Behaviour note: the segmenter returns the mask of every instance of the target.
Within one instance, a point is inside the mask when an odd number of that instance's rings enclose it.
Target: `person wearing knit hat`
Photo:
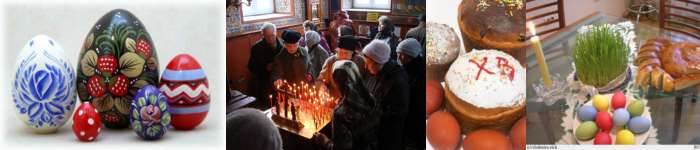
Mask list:
[[[398,58],[397,62],[399,62],[399,64],[404,64],[410,61],[414,58],[419,57],[422,53],[422,47],[419,42],[415,39],[411,38],[407,38],[398,44],[397,48]]]
[[[317,79],[320,72],[322,68],[325,61],[329,56],[328,52],[323,47],[320,43],[321,39],[320,35],[317,32],[313,31],[307,31],[305,34],[305,42],[307,46],[309,57],[310,62],[312,67],[311,69],[312,77],[315,79]]]
[[[362,52],[365,63],[365,68],[369,71],[366,75],[365,85],[378,100],[382,111],[378,133],[379,145],[380,149],[403,149],[402,141],[403,137],[405,121],[409,110],[409,96],[410,88],[407,74],[397,62],[389,56],[391,51],[388,45],[384,42],[375,40],[370,43],[364,48]]]
[[[413,116],[417,115],[420,116],[424,111],[422,107],[425,95],[425,88],[424,90],[426,76],[425,71],[425,59],[422,55],[422,46],[415,38],[406,38],[397,47],[398,58],[397,62],[402,65],[408,76],[408,82],[410,89],[410,99],[408,116]],[[414,145],[422,141],[422,135],[416,134],[410,131],[419,130],[425,128],[420,125],[416,125],[415,122],[419,122],[421,118],[417,117],[407,117],[404,132],[405,133],[404,140],[408,144],[412,144]]]
[[[313,81],[312,72],[311,73],[312,68],[310,63],[308,51],[304,47],[299,47],[298,42],[301,37],[301,33],[291,30],[285,30],[282,34],[282,38],[285,42],[283,52],[280,52],[275,58],[273,65],[272,74],[271,78],[274,83],[274,85],[278,85],[282,84],[283,80],[287,80],[289,82],[298,82],[302,81],[309,82]]]
[[[318,80],[323,82],[329,88],[329,92],[331,96],[336,97],[340,96],[340,92],[337,89],[336,85],[332,81],[332,75],[333,65],[336,61],[343,60],[350,60],[354,62],[360,69],[360,73],[363,74],[367,71],[364,68],[364,61],[360,56],[356,54],[356,49],[358,49],[359,45],[358,41],[356,40],[354,36],[350,35],[340,36],[337,43],[338,47],[336,49],[336,54],[331,56],[327,59],[325,61],[321,70],[319,74]]]
[[[363,55],[365,58],[365,63],[366,61],[368,71],[372,74],[375,75],[381,70],[381,65],[382,65],[389,61],[391,57],[390,56],[391,50],[389,46],[390,45],[388,45],[382,41],[378,40],[372,40],[362,51]]]

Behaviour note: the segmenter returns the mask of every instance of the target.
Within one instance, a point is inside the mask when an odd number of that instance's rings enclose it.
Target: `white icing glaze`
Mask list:
[[[432,23],[428,23],[426,35],[427,63],[428,65],[439,64],[446,64],[451,62],[455,60],[460,49],[460,41],[457,35],[452,28],[444,24]]]
[[[522,103],[525,99],[526,85],[526,70],[522,67],[518,61],[511,56],[503,52],[495,50],[474,50],[468,53],[462,52],[452,65],[446,75],[445,80],[449,89],[460,99],[477,107],[484,108],[512,107]],[[512,78],[508,75],[514,69]]]

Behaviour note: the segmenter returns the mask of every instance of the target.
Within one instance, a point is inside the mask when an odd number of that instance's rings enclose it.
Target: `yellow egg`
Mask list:
[[[626,129],[625,129],[618,131],[618,132],[616,136],[615,144],[626,145],[631,145],[635,144],[635,139],[634,134],[630,131]]]
[[[593,103],[594,107],[599,111],[597,112],[607,112],[607,111],[609,107],[609,99],[606,97],[602,95],[596,95],[591,99],[593,99]]]

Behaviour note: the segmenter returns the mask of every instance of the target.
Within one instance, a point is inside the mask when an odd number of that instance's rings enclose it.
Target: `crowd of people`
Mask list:
[[[267,22],[259,28],[263,38],[256,42],[252,48],[248,68],[253,74],[255,78],[251,85],[253,89],[251,94],[264,101],[271,92],[274,85],[282,84],[284,80],[292,82],[301,81],[319,85],[324,85],[332,96],[339,98],[331,123],[332,127],[331,137],[317,132],[312,139],[321,147],[332,149],[404,149],[408,146],[415,146],[420,149],[424,145],[422,128],[423,113],[422,109],[425,92],[422,88],[425,84],[425,18],[423,14],[419,19],[420,23],[417,27],[411,29],[403,39],[394,32],[395,28],[390,17],[382,16],[378,18],[378,32],[367,45],[361,45],[353,27],[353,21],[349,19],[347,12],[340,11],[330,25],[328,40],[312,21],[303,22],[304,34],[291,30],[284,30],[278,38],[276,25]]]

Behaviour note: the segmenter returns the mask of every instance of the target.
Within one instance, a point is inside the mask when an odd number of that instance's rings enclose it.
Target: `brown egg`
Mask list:
[[[526,117],[523,117],[517,121],[513,126],[511,129],[510,133],[513,146],[515,150],[525,150],[526,140]]]
[[[489,129],[482,129],[469,133],[464,140],[463,147],[464,150],[512,150],[512,144],[504,134],[498,131]]]
[[[443,98],[443,91],[442,87],[439,82],[438,82],[434,80],[428,80],[426,83],[426,114],[429,115],[439,109],[442,104]]]
[[[450,113],[443,111],[438,111],[431,114],[428,120],[426,127],[427,136],[428,140],[433,147],[437,150],[454,150],[457,146],[461,138],[461,134],[459,126],[456,119]]]

